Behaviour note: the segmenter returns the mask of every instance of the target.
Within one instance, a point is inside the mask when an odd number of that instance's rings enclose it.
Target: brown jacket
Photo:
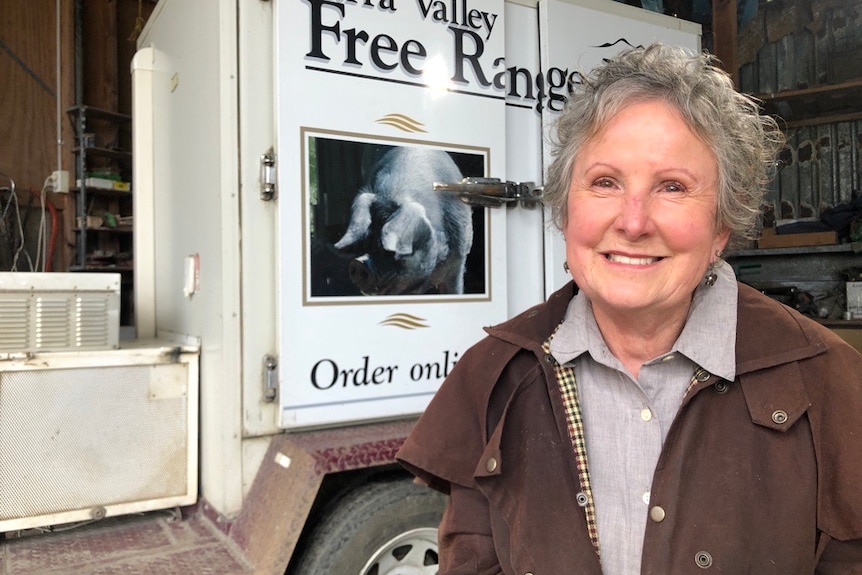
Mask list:
[[[730,383],[711,375],[688,394],[668,434],[654,475],[642,565],[642,574],[675,575],[717,572],[734,575],[862,574],[862,356],[826,328],[740,284],[736,380]],[[450,494],[450,502],[440,528],[440,575],[600,575],[600,562],[588,536],[584,510],[577,503],[579,488],[577,469],[551,359],[540,348],[562,317],[575,289],[571,283],[540,305],[503,324],[487,329],[489,335],[464,354],[421,418],[397,458],[428,485]]]

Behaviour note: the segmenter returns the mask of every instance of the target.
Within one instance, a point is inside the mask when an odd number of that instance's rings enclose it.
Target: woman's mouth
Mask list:
[[[618,254],[606,254],[605,256],[609,261],[622,264],[642,266],[651,264],[661,260],[661,257],[631,257]]]

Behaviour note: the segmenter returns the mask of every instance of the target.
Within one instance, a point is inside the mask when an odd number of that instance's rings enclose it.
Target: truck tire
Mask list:
[[[429,488],[417,485],[408,479],[367,484],[354,490],[337,502],[316,527],[312,533],[311,541],[292,571],[295,575],[433,575],[438,572],[437,539],[437,528],[441,519],[446,499],[444,495]]]

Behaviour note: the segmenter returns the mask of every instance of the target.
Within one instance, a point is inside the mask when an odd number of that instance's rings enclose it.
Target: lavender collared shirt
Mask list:
[[[574,365],[578,388],[578,396],[584,425],[589,471],[596,511],[603,575],[638,575],[640,571],[652,478],[665,439],[695,370],[698,366],[731,382],[735,376],[735,349],[737,314],[737,282],[731,266],[722,260],[715,268],[718,278],[712,287],[701,284],[695,291],[688,318],[682,332],[670,351],[645,363],[636,381],[607,347],[594,318],[590,301],[582,292],[572,299],[562,324],[551,341],[551,353],[559,363]]]

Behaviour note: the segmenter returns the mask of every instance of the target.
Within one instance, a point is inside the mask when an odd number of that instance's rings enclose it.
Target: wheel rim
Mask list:
[[[401,533],[381,546],[370,558],[360,572],[360,575],[435,575],[438,570],[438,561],[437,528],[420,528]]]

